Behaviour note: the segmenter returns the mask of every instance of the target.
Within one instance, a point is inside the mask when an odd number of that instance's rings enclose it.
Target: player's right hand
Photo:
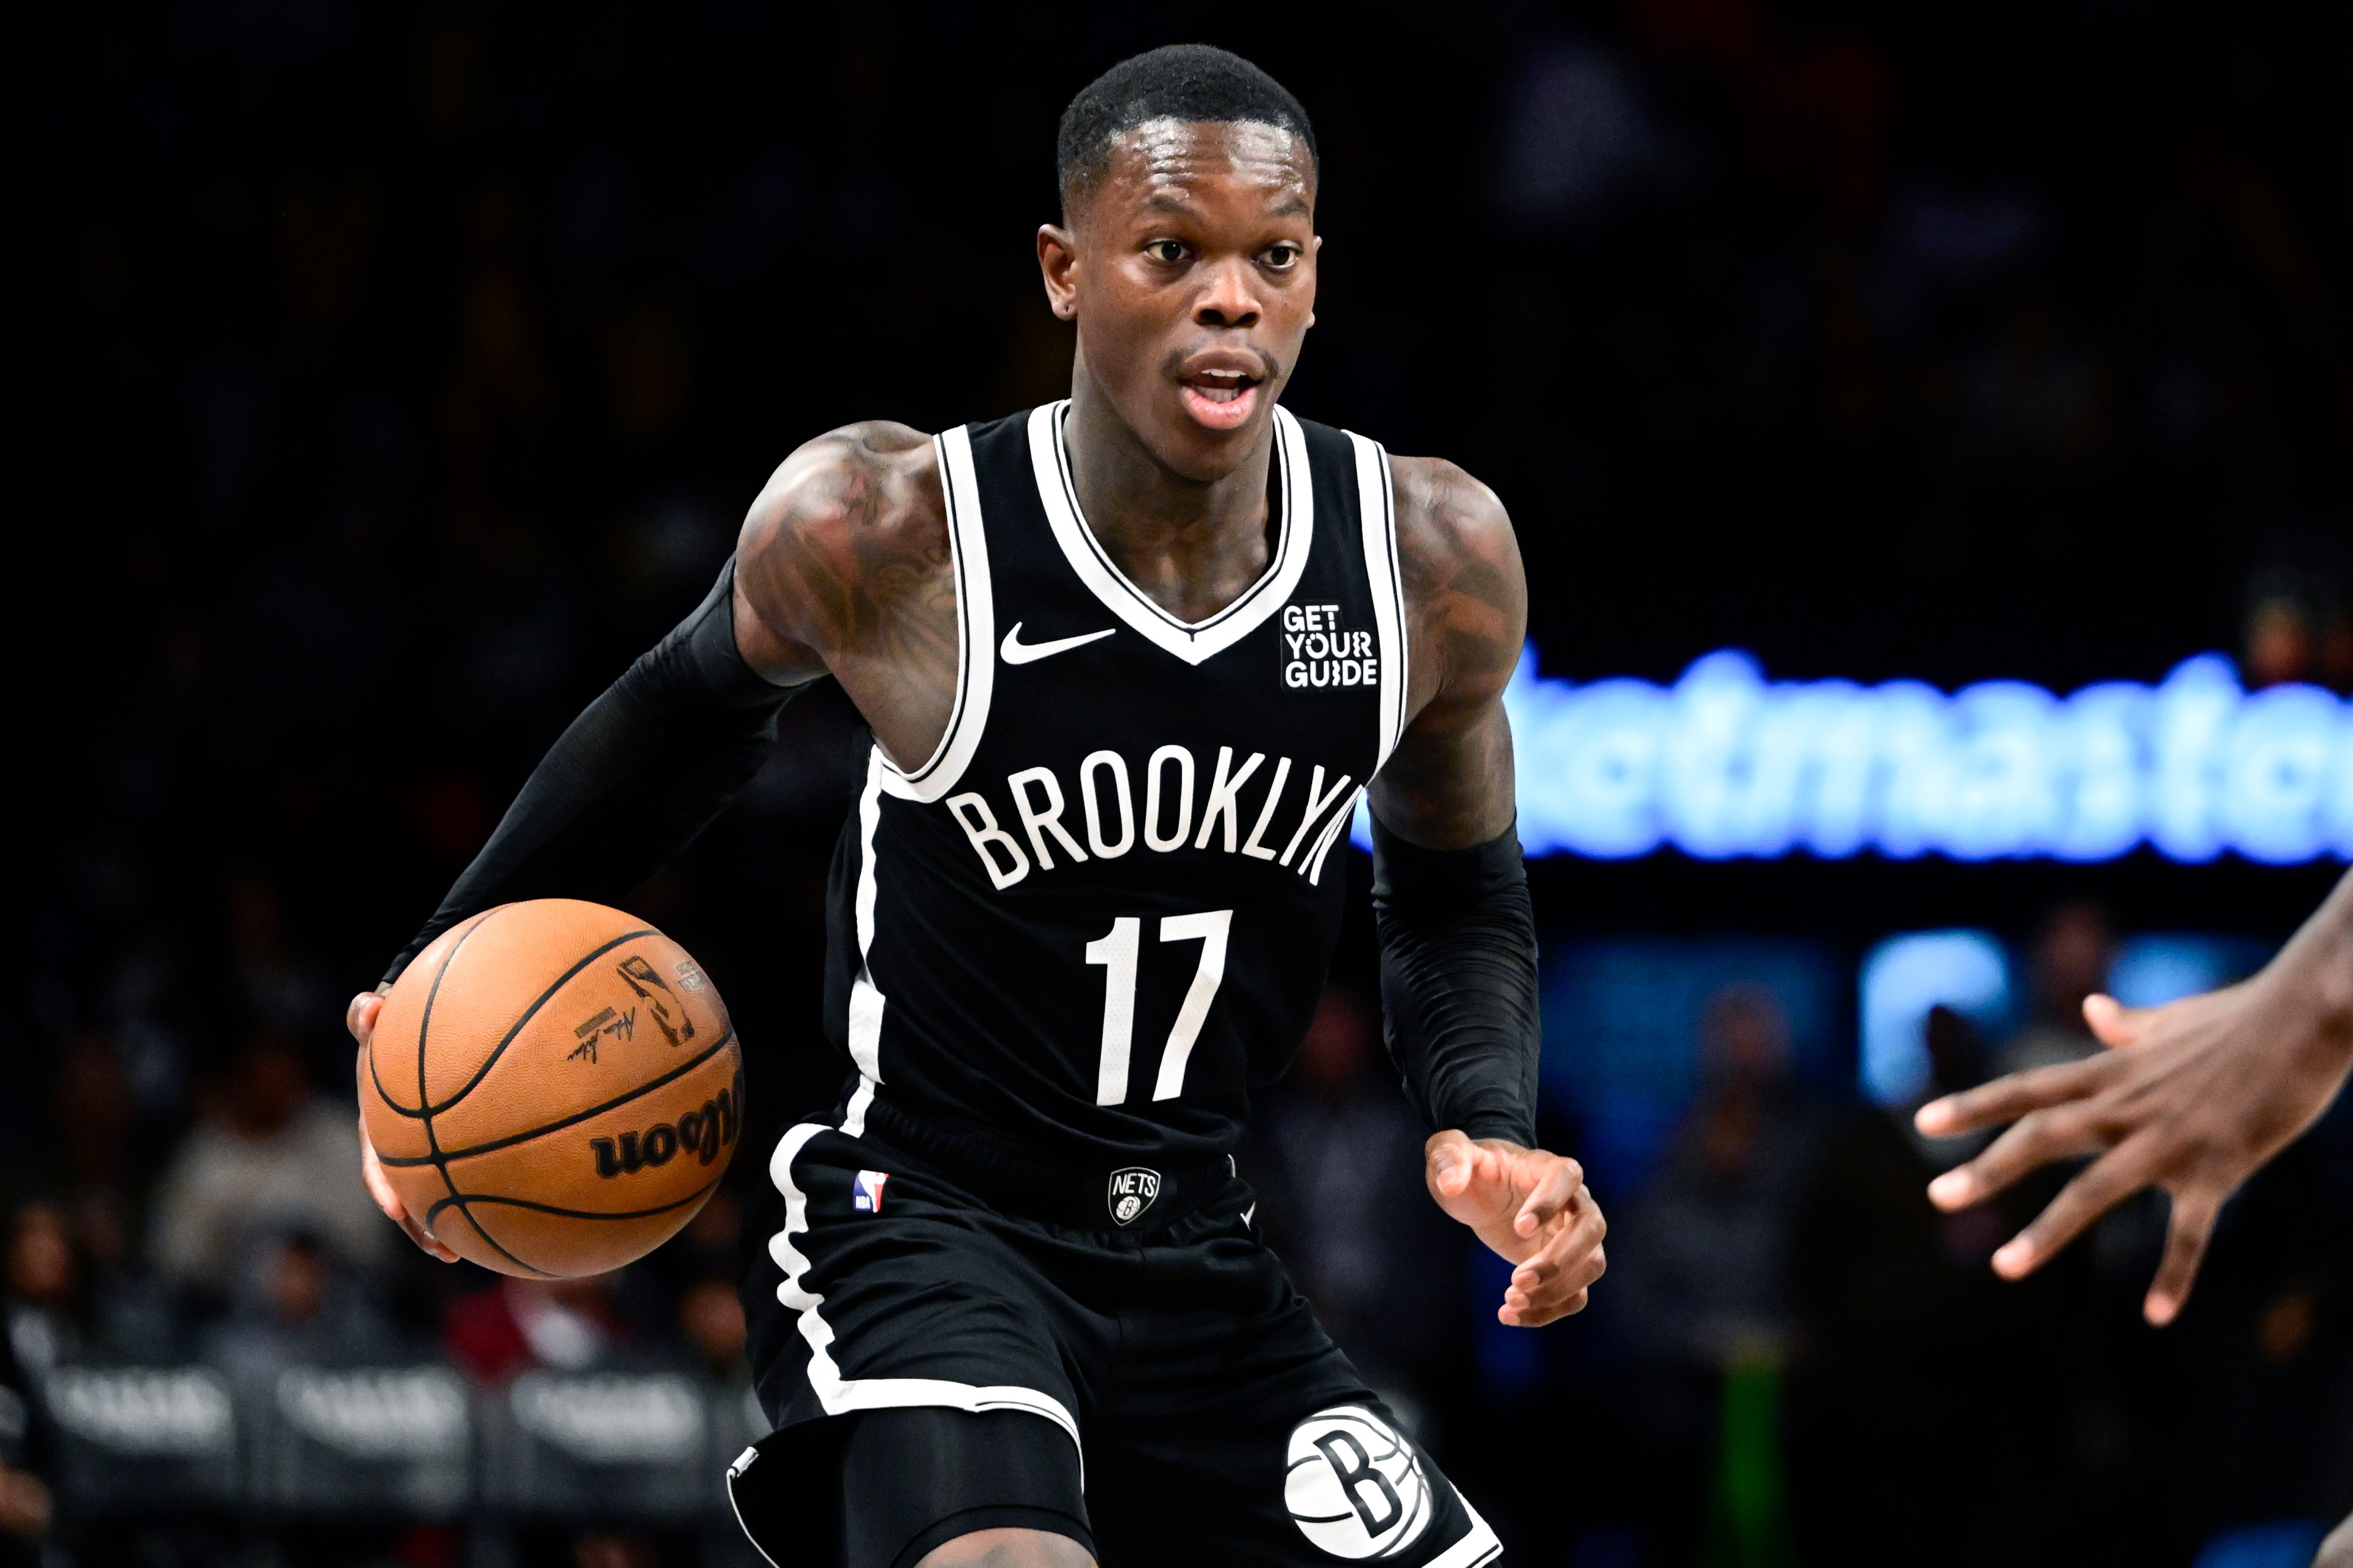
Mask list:
[[[363,1116],[358,1126],[362,1174],[369,1194],[386,1216],[397,1225],[420,1248],[443,1262],[456,1263],[459,1255],[431,1234],[416,1216],[411,1215],[385,1175],[371,1140]],[[362,1067],[384,999],[382,993],[371,991],[354,996],[347,1008],[346,1025],[362,1051]]]
[[[2146,1187],[2161,1186],[2172,1199],[2168,1246],[2143,1307],[2147,1321],[2161,1327],[2179,1314],[2223,1204],[2253,1173],[2316,1121],[2335,1097],[2353,1059],[2353,1010],[2296,964],[2276,964],[2245,983],[2149,1009],[2127,1009],[2104,994],[2086,999],[2084,1016],[2108,1052],[2083,1061],[2018,1073],[1921,1107],[1915,1122],[1926,1136],[1948,1136],[2006,1121],[2013,1124],[1978,1157],[1937,1177],[1927,1188],[1932,1203],[1948,1212],[1983,1202],[2045,1163],[2096,1154],[2027,1228],[1993,1254],[1995,1271],[2015,1280],[2033,1271],[2111,1208]]]

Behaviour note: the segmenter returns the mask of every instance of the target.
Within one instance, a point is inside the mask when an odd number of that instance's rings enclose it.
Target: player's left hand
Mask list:
[[[1497,1139],[1472,1141],[1458,1129],[1434,1134],[1426,1144],[1426,1180],[1430,1194],[1446,1214],[1469,1226],[1494,1252],[1516,1265],[1497,1315],[1505,1326],[1539,1327],[1585,1309],[1591,1286],[1607,1268],[1602,1242],[1608,1226],[1576,1161]]]

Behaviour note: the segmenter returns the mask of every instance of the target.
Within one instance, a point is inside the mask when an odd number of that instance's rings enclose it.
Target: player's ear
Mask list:
[[[1075,282],[1078,257],[1074,237],[1069,229],[1056,225],[1043,225],[1037,233],[1037,247],[1042,278],[1050,308],[1059,319],[1074,320],[1076,314]]]

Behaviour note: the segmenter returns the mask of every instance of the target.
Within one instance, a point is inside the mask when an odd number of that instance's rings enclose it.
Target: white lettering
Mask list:
[[[1189,835],[1193,806],[1194,761],[1186,747],[1171,744],[1156,749],[1147,763],[1146,795],[1144,827],[1146,846],[1156,852],[1167,852],[1184,846]],[[1174,831],[1164,838],[1159,832],[1163,763],[1172,761],[1177,764],[1180,792]]]
[[[1284,666],[1284,680],[1286,685],[1294,689],[1304,687],[1308,682],[1306,665],[1295,660]]]
[[[1247,857],[1273,861],[1277,853],[1263,845],[1261,841],[1273,816],[1292,765],[1292,760],[1285,755],[1280,759],[1269,793],[1249,837],[1242,846],[1241,853]]]
[[[1019,881],[1030,872],[1029,861],[1016,840],[999,827],[987,801],[978,794],[970,792],[951,797],[944,803],[964,828],[987,870],[994,887],[999,891]],[[1011,869],[1000,870],[990,849],[992,846],[1000,846],[1011,857]]]
[[[1282,613],[1282,628],[1288,633],[1295,633],[1303,630],[1303,623],[1302,606],[1294,605],[1285,606]]]
[[[1327,795],[1323,789],[1324,768],[1320,764],[1314,767],[1310,781],[1308,806],[1300,825],[1278,859],[1278,864],[1288,867],[1309,832],[1323,815],[1350,784],[1351,775],[1342,774]]]
[[[1219,755],[1194,846],[1197,849],[1207,847],[1217,822],[1224,820],[1223,847],[1226,853],[1235,853],[1238,830],[1238,791],[1265,758],[1263,753],[1253,752],[1239,772],[1228,779],[1234,751],[1229,746],[1220,746]]]
[[[1129,776],[1123,758],[1112,751],[1098,751],[1088,755],[1081,763],[1080,784],[1090,847],[1099,858],[1111,858],[1124,855],[1132,847],[1136,835]],[[1095,776],[1098,768],[1108,769],[1113,780],[1117,803],[1120,833],[1115,844],[1104,841]]]
[[[1287,635],[1284,640],[1288,643],[1292,658],[1295,659],[1301,657],[1305,638],[1303,635]]]
[[[1050,832],[1075,862],[1082,862],[1088,858],[1060,821],[1066,805],[1059,783],[1050,769],[1039,765],[1009,776],[1007,782],[1036,856],[1038,868],[1041,871],[1052,870],[1054,863],[1043,836]],[[1042,786],[1048,805],[1043,811],[1033,807],[1027,791],[1032,784]]]
[[[1318,838],[1311,857],[1303,861],[1302,870],[1312,885],[1319,882],[1321,870],[1329,851],[1353,816],[1355,798],[1353,793],[1345,806],[1333,815]]]

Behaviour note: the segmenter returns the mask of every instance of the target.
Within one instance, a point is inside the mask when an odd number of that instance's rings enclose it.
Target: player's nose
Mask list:
[[[1256,325],[1261,314],[1251,268],[1246,258],[1235,258],[1205,269],[1203,291],[1197,300],[1193,316],[1198,326],[1227,328],[1245,328]]]

